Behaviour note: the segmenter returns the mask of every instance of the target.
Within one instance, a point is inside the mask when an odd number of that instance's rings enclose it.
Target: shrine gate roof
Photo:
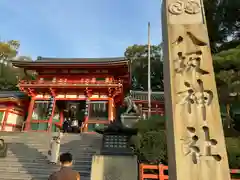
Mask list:
[[[75,66],[104,66],[108,67],[115,66],[125,66],[129,64],[129,61],[123,57],[102,58],[54,58],[42,57],[37,60],[33,61],[25,61],[13,60],[11,61],[14,66],[23,68],[32,67],[38,67],[43,66],[47,67],[71,66],[77,67]]]

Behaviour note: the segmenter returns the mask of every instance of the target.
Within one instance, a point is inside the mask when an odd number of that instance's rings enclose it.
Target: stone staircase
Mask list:
[[[35,132],[28,132],[20,133],[16,132],[8,133],[4,132],[0,132],[0,138],[3,138],[8,144],[8,152],[6,158],[0,158],[0,180],[46,180],[51,173],[59,169],[59,165],[52,165],[48,164],[47,158],[47,154],[49,146],[51,135],[47,133]],[[61,152],[69,152],[73,154],[74,162],[73,170],[74,169],[81,173],[81,180],[90,180],[91,167],[92,155],[100,153],[100,148],[102,141],[101,135],[85,134],[64,134],[61,143]]]

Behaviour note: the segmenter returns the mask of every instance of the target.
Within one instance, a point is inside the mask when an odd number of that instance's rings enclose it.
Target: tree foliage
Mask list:
[[[229,122],[232,118],[231,115],[231,104],[238,99],[239,92],[240,88],[240,50],[240,7],[240,1],[218,0],[204,0],[206,20],[207,20],[208,31],[210,40],[211,49],[214,54],[213,59],[215,73],[220,103],[225,105],[227,110],[227,118]]]
[[[154,131],[165,130],[165,117],[157,115],[152,115],[149,119],[145,120],[140,120],[135,126],[138,130],[139,133],[143,134],[149,131]]]
[[[13,40],[5,42],[1,41],[0,42],[0,62],[1,60],[0,67],[0,90],[18,90],[17,86],[16,88],[17,81],[18,83],[18,78],[21,78],[23,75],[23,71],[17,68],[13,68],[10,62],[9,61],[15,57],[17,55],[20,44],[18,41]]]
[[[148,46],[146,45],[134,45],[128,47],[125,52],[125,57],[130,60],[131,63],[132,81],[133,90],[147,90],[148,86]],[[163,67],[162,56],[161,45],[152,45],[151,48],[151,84],[152,90],[163,90]]]
[[[240,40],[240,15],[239,17],[240,11],[240,1],[228,0],[204,0],[205,12],[207,22],[208,30],[210,41],[211,49],[213,53],[217,53],[224,49],[229,49],[231,43],[228,43],[228,47],[226,48],[225,43],[229,41],[229,37],[230,37],[235,41],[231,42],[236,45],[231,47],[232,48],[233,48],[237,45],[235,40]]]
[[[230,137],[232,138],[226,138],[226,144],[228,155],[228,157],[230,168],[235,169],[240,169],[240,150],[239,152],[240,146],[240,138],[238,137],[234,137],[236,138]]]
[[[226,117],[222,117],[227,119],[228,127],[234,126],[236,130],[240,128],[237,122],[236,116],[231,116],[236,113],[233,112],[232,104],[239,100],[240,90],[240,60],[239,62],[240,56],[240,45],[235,48],[234,48],[227,50],[222,51],[214,55],[213,58],[214,67],[217,86],[220,103],[221,104],[225,105],[226,109]]]
[[[165,120],[163,117],[157,116],[153,116],[146,120],[140,120],[136,125],[138,132],[137,136],[134,136],[132,139],[134,150],[139,159],[140,162],[152,164],[167,163],[167,152],[166,148],[167,148],[165,132]]]
[[[139,121],[136,125],[138,132],[137,136],[133,137],[132,140],[135,153],[138,157],[140,162],[148,164],[155,164],[162,163],[167,165],[168,164],[167,153],[167,146],[165,128],[165,117],[157,116],[153,116],[148,119]],[[230,168],[240,168],[240,138],[238,137],[227,137],[226,140],[226,144],[229,161]]]
[[[11,58],[15,57],[17,55],[18,51],[18,49],[20,45],[19,41],[13,40],[9,41],[6,42],[0,41],[0,59],[3,60],[9,60]]]
[[[213,60],[215,72],[217,73],[224,70],[226,71],[228,70],[239,71],[240,69],[240,44],[239,46],[226,50],[224,50],[218,53],[213,56]]]

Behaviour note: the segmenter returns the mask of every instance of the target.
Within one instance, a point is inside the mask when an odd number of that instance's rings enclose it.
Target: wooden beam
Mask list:
[[[53,97],[54,96],[55,98],[56,94],[56,90],[52,88],[50,88],[50,91]]]
[[[37,95],[34,93],[34,90],[30,88],[26,88],[28,89],[28,92],[29,96],[33,97],[33,96]]]

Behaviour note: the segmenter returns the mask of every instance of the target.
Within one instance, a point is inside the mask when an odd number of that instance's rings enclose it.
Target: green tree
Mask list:
[[[240,45],[236,47],[226,50],[224,50],[218,53],[213,56],[213,60],[215,73],[218,73],[223,70],[231,70],[238,71],[240,68],[240,60],[239,62],[240,56]]]
[[[17,78],[15,72],[16,70],[13,68],[12,67],[10,62],[9,61],[17,55],[19,46],[20,46],[19,42],[14,40],[13,40],[5,42],[1,41],[0,42],[0,90],[17,90],[16,83],[17,85]]]
[[[239,101],[240,89],[240,60],[239,62],[240,56],[240,46],[236,46],[238,47],[227,50],[222,51],[218,53],[213,56],[213,60],[217,85],[220,103],[220,104],[224,104],[226,108],[226,118],[229,129],[232,123],[233,117],[231,117],[231,106],[234,102]]]
[[[153,116],[146,120],[140,120],[136,125],[137,130],[138,128],[138,132],[137,136],[132,137],[132,141],[134,149],[135,154],[137,155],[140,162],[142,163],[151,164],[155,164],[162,163],[167,165],[168,164],[167,153],[167,146],[165,128],[165,121],[166,121],[165,117],[155,116]],[[240,169],[240,140],[239,136],[237,137],[226,137],[226,144],[230,168],[236,169]]]
[[[234,86],[236,77],[235,75],[235,71],[233,70],[223,70],[221,71],[214,76],[216,76],[217,86],[220,104],[222,104],[226,109],[226,113],[223,108],[222,111],[222,115],[223,119],[225,119],[224,123],[226,122],[227,127],[230,128],[231,128],[233,120],[231,116],[231,106],[232,102],[237,98],[231,94],[234,94],[235,96],[235,90],[236,86]]]
[[[231,0],[233,1],[225,0],[204,0],[205,12],[207,22],[208,30],[210,41],[211,49],[213,53],[217,53],[221,51],[221,50],[228,49],[224,44],[229,41],[228,38],[232,36],[233,42],[229,43],[227,43],[229,48],[230,45],[232,49],[233,48],[237,45],[235,40],[240,40],[240,15],[239,17],[240,11],[240,1]],[[235,46],[234,47],[231,45],[235,44]]]
[[[3,60],[9,60],[11,58],[15,57],[17,55],[18,51],[17,51],[20,45],[19,41],[12,40],[7,42],[0,41],[0,59]]]
[[[135,90],[147,90],[148,86],[148,46],[146,45],[134,45],[128,47],[125,52],[125,57],[130,60],[131,64],[132,82],[133,85],[132,89]],[[151,82],[152,90],[163,90],[163,71],[162,52],[161,45],[152,45],[151,48]]]
[[[235,169],[240,169],[240,150],[239,152],[240,146],[240,138],[238,137],[232,137],[230,138],[226,138],[226,144],[228,156],[229,164],[230,168]]]
[[[135,154],[138,156],[139,161],[143,163],[156,164],[162,163],[167,164],[167,148],[165,132],[165,118],[160,116],[153,116],[146,120],[140,120],[136,125],[137,130],[138,128],[138,132],[137,136],[132,137],[132,141],[134,149]]]

